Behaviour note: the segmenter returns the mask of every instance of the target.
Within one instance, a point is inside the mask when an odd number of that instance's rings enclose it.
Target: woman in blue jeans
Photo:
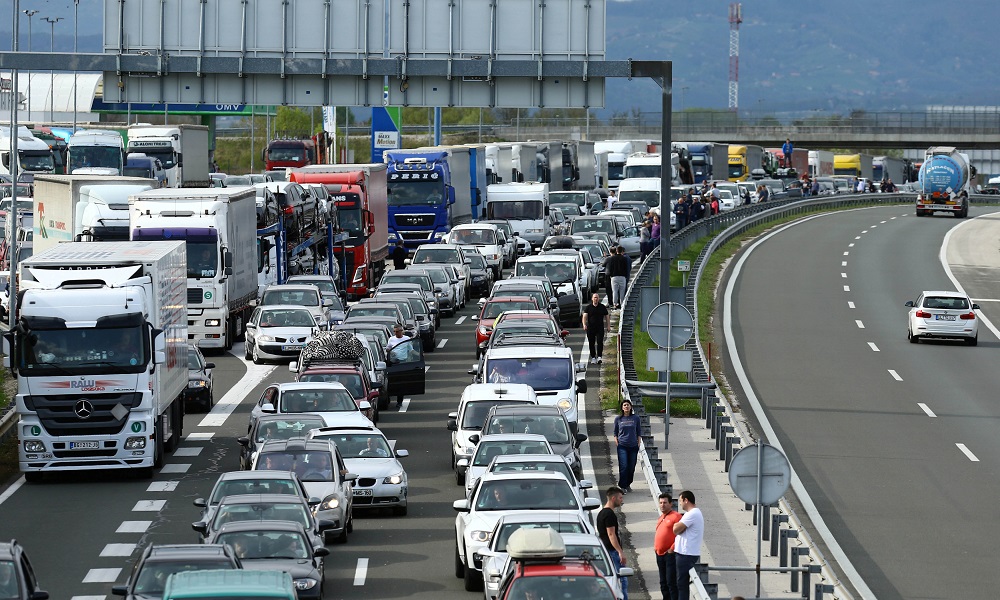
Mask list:
[[[633,413],[631,401],[625,400],[621,403],[621,414],[615,418],[613,432],[616,444],[619,463],[619,477],[618,486],[627,493],[631,492],[631,483],[633,482],[639,448],[640,418]]]

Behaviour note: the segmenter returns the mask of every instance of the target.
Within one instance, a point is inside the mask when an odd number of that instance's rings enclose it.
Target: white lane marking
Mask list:
[[[246,363],[247,372],[236,385],[231,388],[208,414],[202,420],[197,426],[201,427],[221,427],[236,408],[254,388],[277,368],[273,365],[256,365],[252,363]]]
[[[425,365],[425,373],[429,371],[430,367],[429,365]]]
[[[848,305],[850,309],[855,309],[856,307],[854,302],[852,301],[848,301]]]
[[[951,281],[955,289],[966,295],[967,293],[952,272],[951,267],[947,262],[947,249],[952,233],[961,227],[973,222],[977,219],[985,217],[990,215],[984,215],[973,219],[965,220],[948,231],[944,237],[939,252],[939,260],[947,276]],[[996,336],[1000,339],[1000,330],[980,311],[976,312],[985,326]]]
[[[889,219],[891,220],[895,220],[897,217],[894,216]]]
[[[1000,302],[1000,299],[988,298],[974,298],[973,301],[977,303],[988,302]]]
[[[924,403],[918,403],[918,406],[925,412],[927,416],[932,418],[936,418],[937,415]]]
[[[460,325],[464,323],[467,318],[467,316],[463,316],[458,319],[457,319],[455,323],[456,325]]]
[[[868,232],[868,230],[864,230],[863,229],[862,234],[867,234]]]
[[[114,543],[112,544],[106,544],[100,555],[102,557],[126,557],[130,556],[138,544],[132,543]]]
[[[208,441],[212,439],[215,434],[214,432],[192,432],[185,437],[185,440],[190,441]]]
[[[869,228],[872,229],[877,228],[877,225],[873,225]]]
[[[190,464],[166,464],[160,471],[160,473],[169,474],[182,474],[188,472],[192,465]]]
[[[436,346],[437,350],[443,348],[447,344],[448,340],[447,338],[444,338],[440,340]]]
[[[846,292],[850,292],[850,286],[845,286],[847,285],[843,286],[843,290]]]
[[[861,238],[861,236],[857,236],[853,239],[858,240],[862,239]]]
[[[369,558],[359,558],[358,560],[353,586],[363,586],[366,580]]]
[[[204,447],[199,446],[197,447],[190,447],[178,448],[173,452],[173,456],[178,457],[194,457],[199,456],[202,451],[203,451]]]
[[[847,261],[842,261],[842,267],[846,267],[847,265]]]
[[[865,329],[865,327],[862,321],[860,320],[855,320],[856,324],[859,329]]]
[[[979,462],[980,460],[967,448],[965,444],[960,443],[956,443],[956,445],[961,452],[966,455],[969,460],[973,462]]]
[[[123,568],[104,568],[102,569],[90,569],[84,578],[82,583],[111,583],[117,581],[119,575]]]
[[[853,247],[856,245],[853,243],[851,243],[847,246],[849,247]]]
[[[399,413],[407,412],[408,408],[410,404],[411,400],[410,398],[404,398],[398,410]]]
[[[890,369],[889,368],[888,373],[897,381],[903,381],[902,377],[894,370]]]
[[[1,504],[14,494],[25,482],[25,478],[22,476],[17,479],[13,484],[2,493],[0,493],[0,504]]]
[[[164,506],[167,500],[139,500],[132,509],[133,512],[159,512]]]
[[[880,221],[880,224],[884,224],[888,222],[885,220],[882,221]]]
[[[847,274],[846,272],[842,272],[841,275],[842,278],[847,278]]]
[[[123,521],[116,531],[116,533],[145,533],[151,525],[152,521]]]
[[[876,344],[873,342],[868,342],[869,347],[875,352],[879,352],[880,351]]]
[[[844,257],[845,256],[848,256],[850,254],[849,251],[847,251],[843,252]]]
[[[157,482],[151,482],[147,488],[146,492],[171,492],[175,490],[179,482],[177,481],[161,481]]]

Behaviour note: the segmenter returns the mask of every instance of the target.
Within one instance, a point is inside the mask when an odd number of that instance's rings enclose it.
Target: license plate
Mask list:
[[[370,489],[353,489],[353,496],[372,496],[374,492]]]
[[[956,319],[957,318],[953,315],[935,315],[935,319],[937,320],[946,321],[955,321]]]
[[[70,442],[70,449],[97,449],[100,447],[99,442],[95,441],[80,441],[78,442]]]
[[[283,350],[281,351],[299,350],[303,348],[303,345],[299,344],[291,344],[289,345],[282,345],[281,349]]]

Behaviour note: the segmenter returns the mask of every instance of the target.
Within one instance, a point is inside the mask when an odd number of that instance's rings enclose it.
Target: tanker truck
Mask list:
[[[918,192],[916,200],[916,217],[930,215],[936,212],[948,212],[959,218],[967,218],[969,206],[970,181],[975,175],[975,170],[970,164],[968,156],[959,152],[953,147],[931,147],[926,151],[924,160],[918,174]]]

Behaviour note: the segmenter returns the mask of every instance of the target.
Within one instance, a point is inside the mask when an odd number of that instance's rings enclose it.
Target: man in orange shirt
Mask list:
[[[660,589],[664,600],[678,600],[678,593],[676,571],[676,562],[673,548],[675,537],[673,530],[673,525],[681,520],[682,515],[673,509],[672,496],[665,492],[660,494],[658,498],[659,508],[661,512],[655,527],[654,549],[659,573]]]

